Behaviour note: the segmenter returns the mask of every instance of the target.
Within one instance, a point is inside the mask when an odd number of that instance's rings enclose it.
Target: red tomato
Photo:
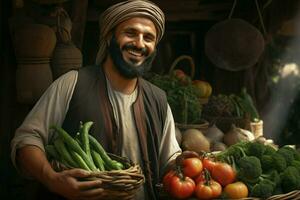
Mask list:
[[[204,170],[198,175],[198,176],[194,178],[195,183],[197,184],[201,182],[204,182],[206,180]]]
[[[174,176],[171,178],[170,185],[170,189],[169,193],[174,197],[178,199],[184,199],[190,197],[194,192],[195,187],[195,183],[192,179],[188,177],[180,178],[178,176]]]
[[[204,200],[208,199],[212,199],[216,198],[220,196],[222,192],[222,186],[217,182],[213,180],[211,180],[207,182],[201,182],[196,185],[195,190],[195,194],[198,199],[202,199]]]
[[[182,170],[184,175],[189,177],[192,178],[193,178],[199,175],[201,172],[203,168],[201,160],[198,158],[195,157],[191,158],[187,158],[183,160],[182,165]]]
[[[203,168],[207,169],[209,172],[212,172],[213,169],[216,164],[217,163],[212,160],[206,157],[205,156],[202,160]]]
[[[211,173],[212,178],[216,181],[218,182],[223,186],[225,186],[229,184],[234,182],[236,177],[236,173],[234,169],[228,164],[227,163],[217,162],[214,167]]]
[[[175,171],[171,170],[167,173],[166,173],[164,177],[163,178],[163,187],[165,190],[165,191],[169,192],[170,190],[170,182],[172,177],[176,175]]]

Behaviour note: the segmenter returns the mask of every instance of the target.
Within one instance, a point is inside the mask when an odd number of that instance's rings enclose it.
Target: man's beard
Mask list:
[[[150,55],[146,48],[144,48],[140,49],[135,46],[131,44],[127,44],[123,46],[120,50],[120,46],[116,40],[115,36],[113,36],[110,43],[109,49],[109,53],[116,68],[120,73],[120,74],[129,79],[135,78],[143,75],[151,69],[152,63],[156,55],[156,50],[152,53]],[[137,61],[133,60],[130,60],[130,62],[125,61],[122,54],[122,51],[129,51],[127,50],[140,51],[144,56],[148,56],[141,64],[137,66],[135,63]]]

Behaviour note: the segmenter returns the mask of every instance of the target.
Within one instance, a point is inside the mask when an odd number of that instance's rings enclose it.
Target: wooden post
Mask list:
[[[72,28],[71,34],[72,36],[72,40],[76,46],[77,48],[81,49],[82,47],[82,45],[84,34],[86,22],[88,5],[88,0],[73,0],[72,8],[71,12]]]

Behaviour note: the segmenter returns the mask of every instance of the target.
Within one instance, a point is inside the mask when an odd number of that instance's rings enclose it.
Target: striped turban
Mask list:
[[[126,0],[128,1],[121,2],[114,5],[105,10],[100,17],[99,24],[100,22],[100,45],[99,50],[97,54],[96,63],[97,65],[101,64],[104,60],[107,54],[107,50],[109,42],[112,36],[112,30],[120,23],[133,17],[145,17],[150,19],[154,24],[156,28],[157,34],[157,42],[159,42],[164,34],[165,24],[165,19],[164,14],[160,8],[152,2],[147,0]]]

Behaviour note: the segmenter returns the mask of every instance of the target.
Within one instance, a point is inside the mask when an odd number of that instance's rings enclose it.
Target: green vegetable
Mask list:
[[[277,153],[282,155],[286,161],[287,166],[291,165],[291,164],[294,159],[294,153],[289,150],[285,148],[281,148],[277,150]]]
[[[68,162],[66,163],[70,166],[74,167],[78,167],[77,163],[73,160],[63,141],[60,139],[58,139],[54,141],[54,145],[56,149],[64,160]]]
[[[245,87],[243,87],[241,92],[241,96],[243,100],[245,107],[250,115],[252,121],[259,121],[259,115],[257,110],[255,106],[254,105],[252,98],[247,92],[247,91]]]
[[[296,150],[296,149],[289,146],[284,146],[280,148],[283,149],[290,151],[293,155],[295,160],[296,160],[300,161],[300,152]]]
[[[81,126],[80,127],[80,133],[83,149],[88,156],[91,161],[93,161],[90,150],[89,139],[88,134],[89,136],[89,131],[93,124],[93,122],[91,121],[89,121],[85,123]]]
[[[265,148],[264,155],[271,155],[275,153],[276,153],[276,152],[275,148],[269,145],[265,145]]]
[[[284,193],[286,193],[290,192],[294,190],[300,189],[300,175],[298,171],[295,167],[291,166],[289,166],[282,172],[281,177],[281,186]]]
[[[239,179],[246,183],[256,183],[261,175],[262,173],[262,169],[260,160],[256,157],[252,156],[245,156],[240,159],[237,164],[238,166],[238,173],[237,175]]]
[[[271,196],[272,196],[273,192],[275,188],[275,186],[272,181],[271,181],[267,179],[263,180],[254,185],[252,189],[251,190],[250,196],[254,197],[267,198]]]
[[[90,171],[91,171],[91,170],[83,159],[78,153],[74,151],[70,151],[70,153],[80,168]]]
[[[95,170],[97,169],[93,162],[92,162],[88,156],[83,150],[77,142],[77,141],[70,136],[63,128],[55,126],[50,127],[50,128],[55,130],[58,134],[59,136],[66,144],[70,149],[78,153],[82,158],[91,170]]]
[[[296,160],[294,160],[293,162],[292,160],[291,166],[295,167],[298,171],[300,174],[300,161]]]
[[[249,156],[254,156],[260,159],[264,153],[266,149],[266,146],[263,144],[257,141],[252,141],[254,142],[249,142],[249,145],[248,143],[246,154]]]
[[[92,147],[97,153],[99,153],[104,162],[105,167],[109,169],[109,170],[118,169],[122,169],[124,168],[122,164],[116,164],[120,162],[118,162],[113,160],[108,156],[106,152],[102,146],[93,136],[89,135],[89,140]]]
[[[103,161],[100,155],[100,154],[93,150],[92,149],[91,154],[92,156],[95,164],[98,168],[100,171],[104,171],[105,169]]]
[[[281,172],[287,167],[286,162],[286,161],[282,155],[278,153],[275,153],[271,155],[266,155],[266,154],[262,156],[261,161],[262,168],[264,171],[275,170],[279,172]]]
[[[199,100],[201,96],[200,91],[193,85],[189,82],[183,85],[180,80],[175,77],[167,75],[161,75],[155,74],[148,80],[152,83],[166,92],[168,102],[172,111],[174,118],[177,123],[183,123],[188,124],[198,123],[201,119],[202,105]]]

